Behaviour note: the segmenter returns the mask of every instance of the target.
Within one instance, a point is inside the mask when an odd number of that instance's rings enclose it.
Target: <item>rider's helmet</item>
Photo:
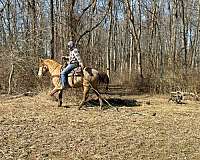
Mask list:
[[[71,51],[72,50],[75,48],[75,43],[73,41],[69,41],[68,43],[68,47]]]

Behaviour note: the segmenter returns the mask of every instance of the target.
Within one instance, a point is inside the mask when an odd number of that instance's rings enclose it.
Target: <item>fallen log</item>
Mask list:
[[[198,95],[191,92],[185,92],[177,91],[175,92],[170,92],[170,97],[168,101],[168,102],[171,101],[176,102],[178,104],[182,104],[182,100],[184,100],[184,97],[189,96],[190,96],[194,99],[192,100],[199,101],[200,99]]]
[[[10,96],[9,95],[8,99],[14,99],[26,96],[31,96],[31,97],[37,94],[36,92],[31,92],[29,91],[21,94]]]

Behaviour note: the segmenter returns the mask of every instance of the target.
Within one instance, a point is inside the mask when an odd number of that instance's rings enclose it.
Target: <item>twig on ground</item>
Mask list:
[[[27,92],[20,94],[12,96],[9,96],[9,99],[13,99],[18,98],[25,96],[33,96],[37,94],[38,93],[27,91],[29,92]]]
[[[107,100],[103,98],[100,94],[91,84],[90,82],[89,84],[92,90],[94,90],[102,100],[104,100],[110,107],[115,108],[116,108],[117,112],[118,110],[118,108],[111,105]]]

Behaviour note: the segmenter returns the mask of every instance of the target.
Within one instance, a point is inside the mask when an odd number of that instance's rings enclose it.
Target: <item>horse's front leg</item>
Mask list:
[[[50,96],[54,96],[55,93],[61,90],[55,87],[53,90],[51,90],[49,94]]]
[[[60,99],[56,98],[55,93],[59,91],[61,90],[59,90],[55,87],[54,89],[49,92],[49,96],[52,97],[53,102],[54,101],[58,101]]]
[[[59,90],[56,88],[55,87],[52,91],[51,90],[49,94],[53,99],[54,97],[54,100],[58,101],[58,105],[59,107],[62,106],[62,98],[63,90]],[[53,95],[57,92],[59,92],[58,95],[58,99]]]
[[[58,96],[59,98],[58,107],[61,107],[62,105],[62,98],[63,90],[60,90]]]

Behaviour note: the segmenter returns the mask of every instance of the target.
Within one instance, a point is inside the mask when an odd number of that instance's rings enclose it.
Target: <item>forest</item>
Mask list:
[[[131,87],[134,93],[159,93],[163,94],[178,90],[197,93],[200,93],[200,38],[199,34],[200,28],[200,0],[190,0],[186,1],[182,0],[0,0],[0,93],[19,93],[29,91],[36,91],[41,90],[41,82],[37,79],[38,65],[39,58],[50,58],[60,62],[63,55],[68,55],[69,52],[67,46],[68,41],[72,40],[76,42],[85,66],[89,66],[105,72],[109,75],[111,84]]]
[[[200,0],[0,0],[0,159],[7,160],[15,159],[28,160],[131,160],[200,160],[200,129],[199,125],[200,119]],[[62,63],[62,56],[69,56],[68,43],[71,39],[75,42],[84,65],[88,70],[84,67],[79,88],[68,88],[63,93],[63,88],[58,89],[61,67],[57,62]],[[97,83],[99,79],[108,81],[108,76],[110,81],[107,92],[104,92],[104,86],[97,88]],[[42,77],[44,71],[53,72],[51,81],[48,72]],[[99,71],[93,73],[89,66]]]

